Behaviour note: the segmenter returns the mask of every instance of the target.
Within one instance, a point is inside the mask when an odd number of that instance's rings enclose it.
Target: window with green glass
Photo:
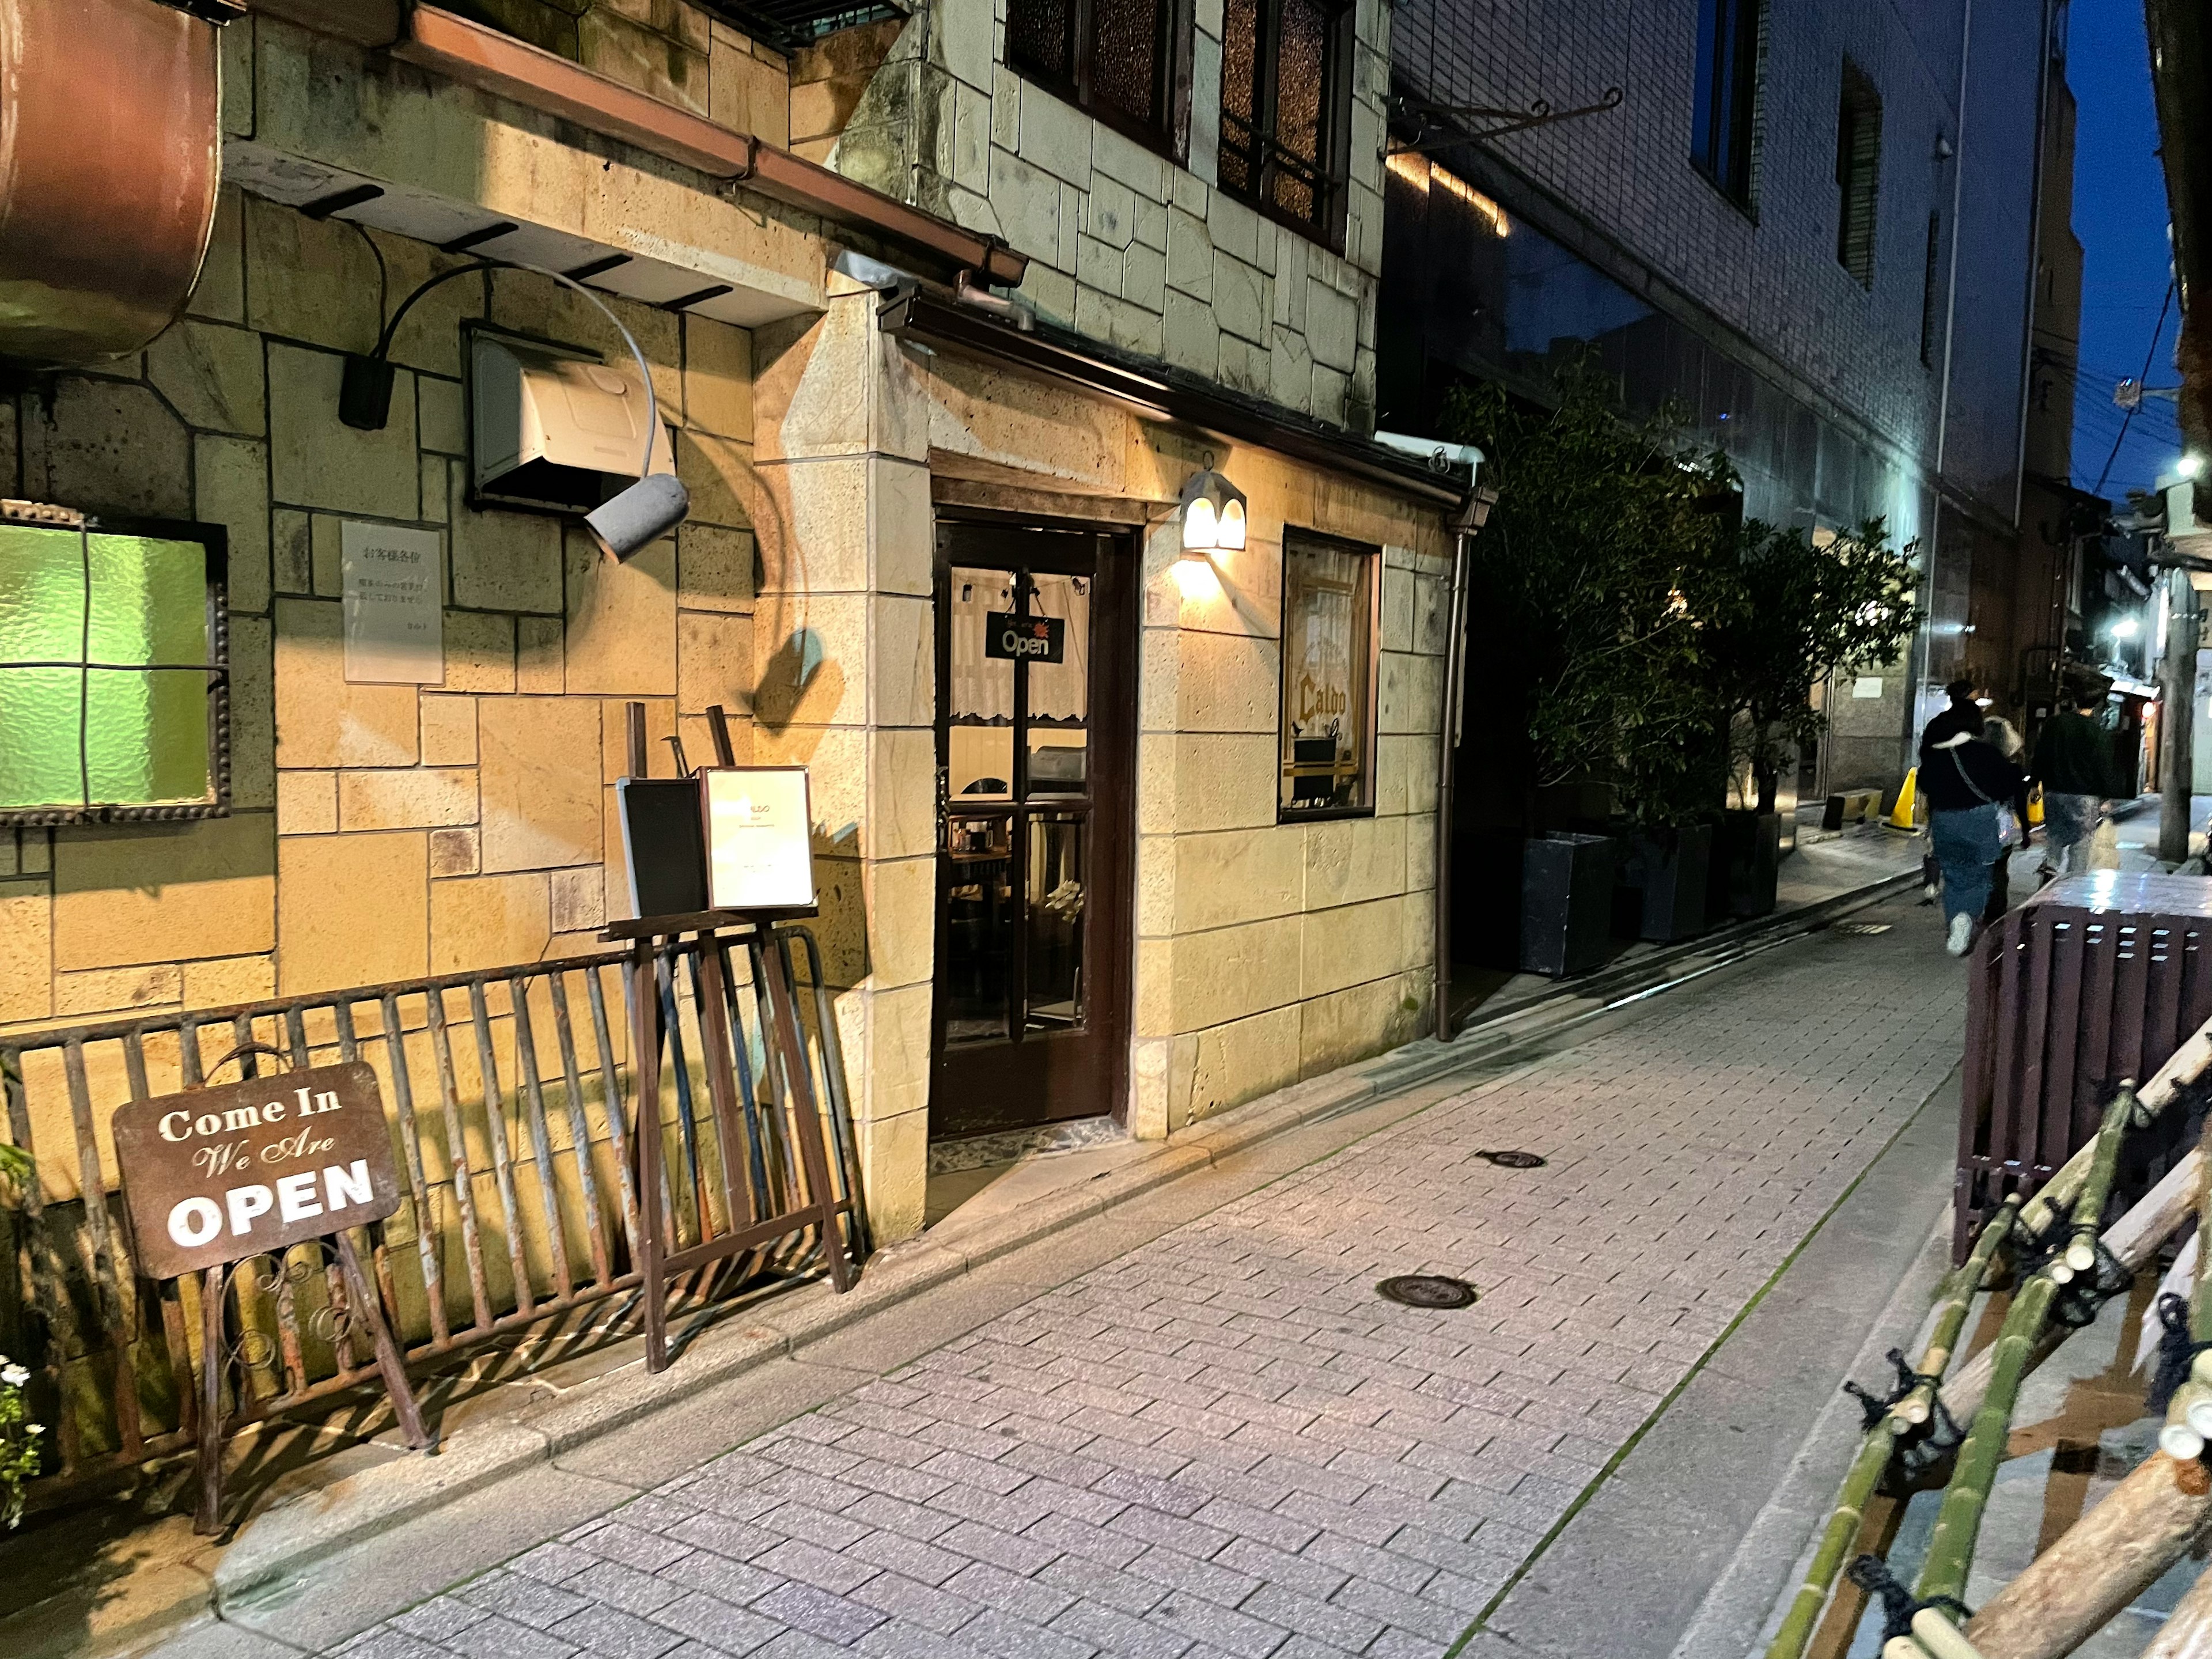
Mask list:
[[[227,668],[222,641],[222,532],[205,526],[93,521],[81,526],[0,522],[0,822],[46,823],[128,818],[207,817],[227,810]]]

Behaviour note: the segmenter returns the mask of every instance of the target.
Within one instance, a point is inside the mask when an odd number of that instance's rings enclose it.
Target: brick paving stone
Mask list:
[[[348,1642],[344,1659],[1437,1659],[1949,1070],[1963,1006],[1963,981],[1909,915],[1890,934],[1793,945],[1727,983],[1676,994],[1630,1027],[1587,1041],[1505,1083],[1447,1100],[1188,1224],[468,1584]],[[1379,1277],[1441,1271],[1477,1284],[1483,1300],[1457,1312],[1401,1309],[1373,1295]],[[1526,1146],[1549,1160],[1540,1170],[1503,1170],[1474,1155],[1483,1146]]]

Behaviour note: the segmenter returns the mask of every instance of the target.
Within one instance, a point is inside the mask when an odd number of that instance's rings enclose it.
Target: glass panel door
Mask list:
[[[1123,713],[1103,743],[1092,720],[1106,680],[1122,673],[1134,641],[1120,639],[1118,614],[1101,665],[1100,537],[1012,533],[949,526],[940,550],[939,950],[932,1133],[963,1133],[1114,1110],[1127,1036],[1119,991],[1127,971],[1101,971],[1127,945],[1127,751],[1133,747],[1133,699],[1124,693],[1112,704]],[[1100,988],[1109,979],[1117,992],[1102,1024]]]

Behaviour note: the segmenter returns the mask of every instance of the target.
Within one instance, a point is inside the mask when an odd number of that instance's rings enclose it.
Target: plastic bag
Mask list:
[[[2089,838],[2087,863],[2089,869],[2117,871],[2122,866],[2117,823],[2108,817],[2100,822]]]

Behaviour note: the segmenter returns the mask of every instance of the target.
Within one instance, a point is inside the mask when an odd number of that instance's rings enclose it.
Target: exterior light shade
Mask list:
[[[1241,551],[1247,544],[1246,496],[1221,473],[1209,467],[1194,475],[1185,486],[1181,497],[1182,514],[1182,544],[1184,556],[1200,556],[1217,550]]]

